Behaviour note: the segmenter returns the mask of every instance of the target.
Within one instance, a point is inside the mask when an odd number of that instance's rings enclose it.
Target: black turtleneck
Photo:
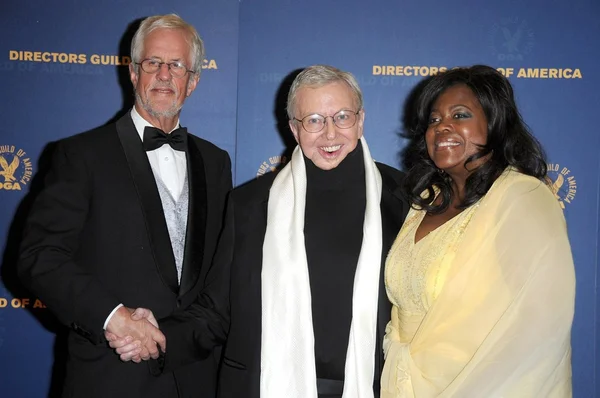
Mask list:
[[[315,344],[316,369],[318,378],[344,380],[344,371],[352,314],[352,302],[354,278],[363,237],[364,214],[366,205],[365,177],[362,147],[359,141],[357,146],[336,168],[326,171],[320,169],[305,157],[307,180],[307,191],[304,229],[312,300],[312,310]]]

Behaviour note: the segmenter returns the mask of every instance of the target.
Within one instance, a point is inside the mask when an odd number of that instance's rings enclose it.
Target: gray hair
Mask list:
[[[191,60],[192,64],[191,68],[197,76],[200,74],[202,63],[205,53],[204,45],[202,40],[194,27],[186,22],[176,14],[170,14],[166,15],[158,15],[149,17],[143,20],[135,34],[132,40],[131,47],[131,56],[132,62],[140,62],[145,40],[149,33],[157,29],[178,29],[184,31],[187,37],[186,40],[190,47]],[[139,74],[139,65],[134,64],[134,71]]]
[[[314,65],[306,68],[296,76],[291,86],[287,99],[287,114],[290,121],[295,117],[293,113],[295,110],[297,92],[301,88],[306,86],[313,87],[319,87],[336,82],[343,82],[347,84],[354,94],[358,107],[357,111],[363,108],[363,97],[362,92],[355,77],[351,73],[343,71],[334,67],[326,65]]]

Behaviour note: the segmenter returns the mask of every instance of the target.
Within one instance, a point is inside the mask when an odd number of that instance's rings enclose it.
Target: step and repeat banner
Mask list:
[[[549,175],[558,189],[557,198],[565,212],[577,273],[577,296],[575,321],[573,329],[573,377],[575,398],[600,397],[598,382],[598,312],[599,299],[597,289],[598,205],[600,134],[596,134],[596,117],[600,104],[600,58],[598,51],[600,2],[577,0],[571,3],[545,0],[482,2],[471,0],[418,2],[382,0],[363,1],[287,1],[258,0],[240,2],[240,19],[236,180],[240,182],[254,178],[287,161],[289,152],[285,149],[291,133],[287,130],[281,95],[295,70],[316,63],[331,64],[356,75],[363,90],[366,116],[364,133],[375,159],[399,167],[404,113],[407,98],[422,79],[448,68],[482,63],[498,68],[513,84],[522,116],[548,153]]]
[[[600,172],[600,134],[596,133],[596,116],[600,107],[600,57],[597,52],[600,35],[600,4],[592,0],[567,2],[538,0],[483,3],[471,0],[415,2],[385,1],[252,0],[140,1],[99,0],[94,2],[60,0],[55,2],[4,0],[0,6],[0,79],[3,123],[0,127],[0,240],[2,244],[0,295],[0,397],[49,397],[61,375],[53,360],[64,349],[59,326],[42,302],[23,289],[15,275],[15,262],[23,220],[46,165],[54,141],[111,122],[131,108],[133,96],[128,73],[130,39],[138,22],[146,16],[176,12],[197,28],[208,50],[199,85],[186,104],[180,120],[189,130],[230,152],[236,186],[284,166],[294,145],[284,112],[288,86],[299,69],[312,64],[331,64],[356,75],[365,96],[365,134],[375,159],[400,168],[400,153],[405,143],[401,135],[407,100],[420,80],[450,68],[481,63],[497,67],[513,84],[522,116],[548,152],[549,174],[557,189],[557,199],[565,212],[577,271],[577,297],[573,339],[573,377],[575,398],[600,396],[597,374],[600,339],[597,330],[600,325],[597,266]]]
[[[54,141],[114,121],[133,105],[133,90],[129,80],[130,42],[141,19],[148,16],[175,12],[195,26],[205,42],[206,54],[198,86],[186,102],[180,122],[196,135],[206,138],[235,156],[237,95],[239,2],[235,0],[205,1],[169,1],[149,0],[133,2],[117,0],[79,1],[25,1],[9,0],[0,2],[0,32],[4,38],[0,45],[0,76],[2,116],[5,122],[0,125],[0,168],[5,170],[14,162],[18,163],[13,180],[0,172],[0,236],[3,246],[2,277],[0,285],[0,397],[13,398],[44,397],[60,388],[55,384],[61,382],[62,365],[54,366],[54,359],[64,351],[64,340],[54,338],[62,330],[41,302],[22,289],[15,276],[15,262],[20,230],[30,202],[28,193],[40,188],[35,176],[44,170]]]

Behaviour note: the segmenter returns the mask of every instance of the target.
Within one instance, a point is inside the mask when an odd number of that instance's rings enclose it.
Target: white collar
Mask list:
[[[135,105],[131,110],[130,114],[135,127],[138,134],[143,143],[143,139],[144,131],[145,127],[156,127],[142,117],[136,109]],[[174,129],[180,127],[179,120],[178,119]]]

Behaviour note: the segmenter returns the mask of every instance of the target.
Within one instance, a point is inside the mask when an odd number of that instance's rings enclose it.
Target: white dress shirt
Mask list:
[[[150,164],[155,175],[158,176],[168,189],[175,201],[177,201],[182,190],[187,171],[186,152],[174,150],[169,144],[165,144],[154,150],[146,152]],[[144,128],[148,126],[153,127],[150,123],[141,117],[134,106],[131,112],[131,117],[142,142],[143,142]],[[176,124],[176,128],[179,127],[179,120]]]

